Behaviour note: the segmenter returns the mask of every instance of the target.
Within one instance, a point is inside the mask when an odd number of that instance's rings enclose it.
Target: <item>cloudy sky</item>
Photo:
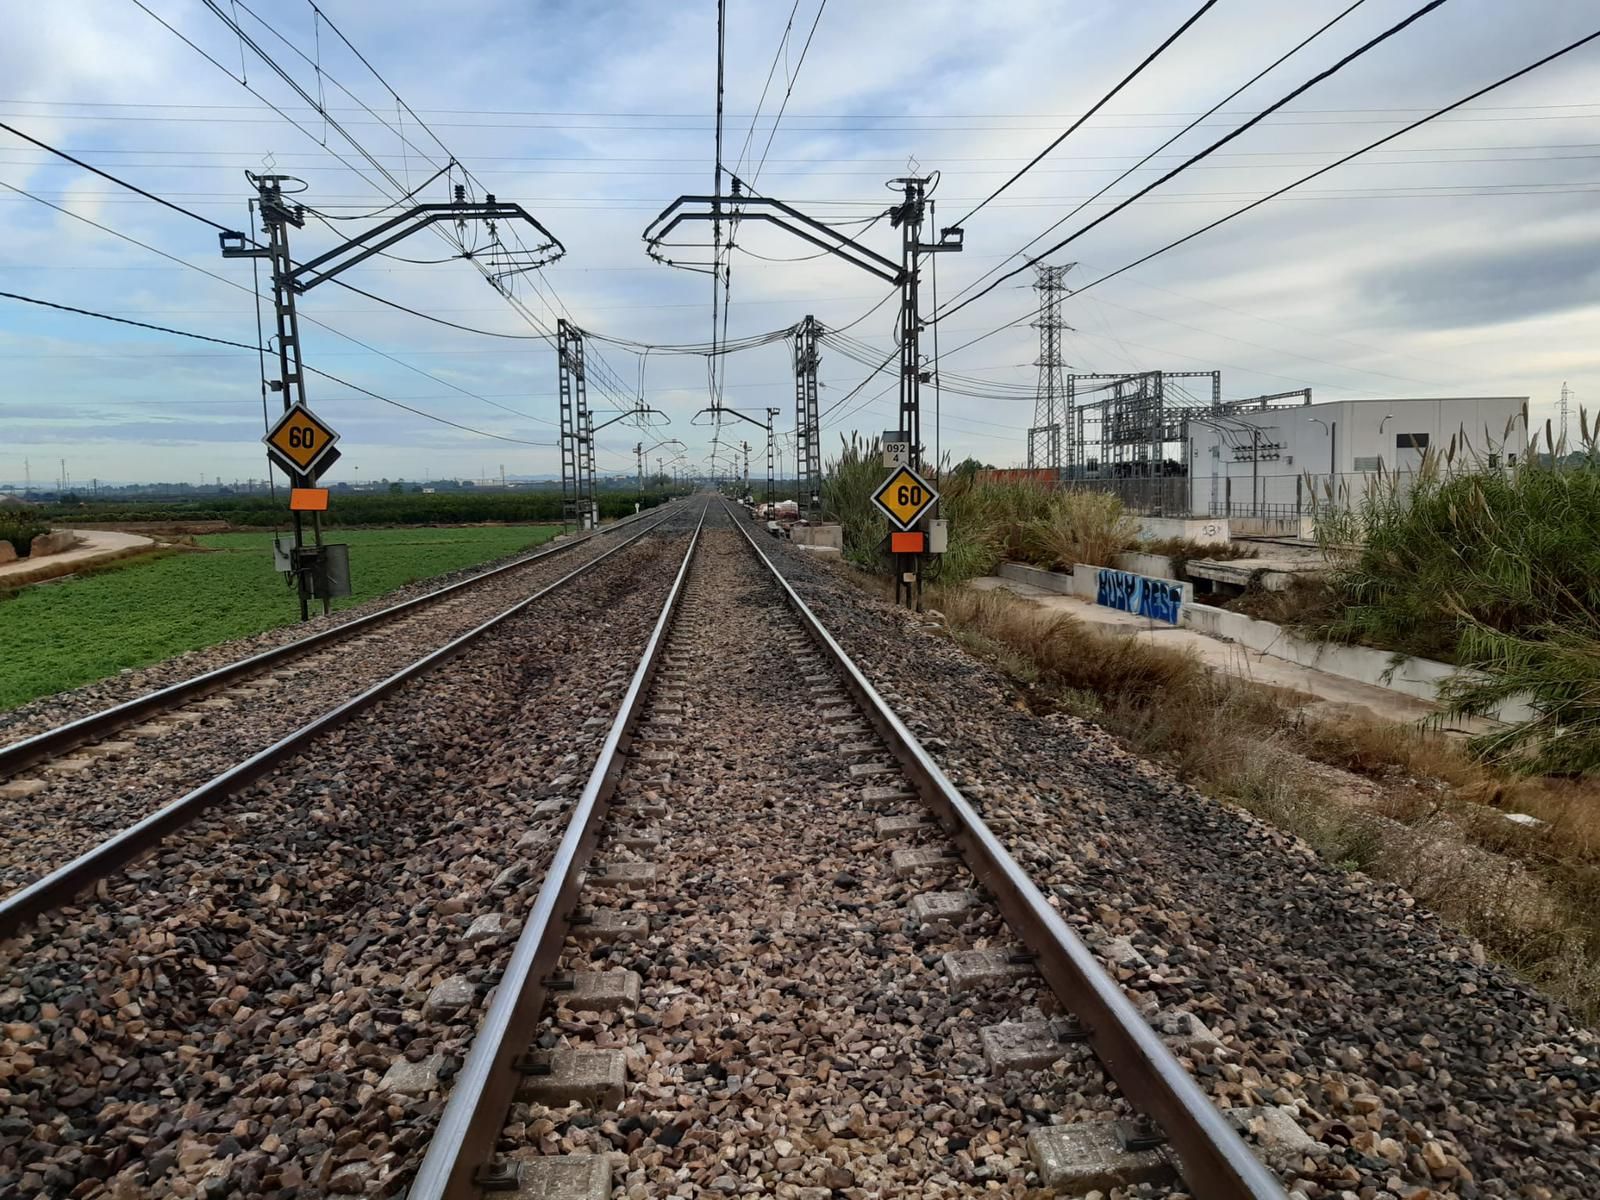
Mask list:
[[[710,279],[650,262],[639,235],[674,196],[711,190],[716,3],[319,0],[325,13],[432,131],[429,135],[304,0],[217,2],[402,186],[398,190],[199,0],[56,0],[9,7],[0,54],[0,119],[228,227],[245,226],[246,169],[297,175],[309,206],[346,218],[376,211],[452,154],[501,198],[520,201],[567,246],[564,259],[517,284],[515,308],[436,236],[420,235],[342,277],[361,288],[460,324],[524,338],[492,338],[423,321],[328,284],[302,297],[306,363],[481,433],[431,422],[313,375],[309,401],[344,434],[345,457],[331,479],[548,473],[557,469],[555,354],[536,334],[562,316],[621,341],[684,345],[711,336]],[[1600,98],[1599,42],[1064,304],[1064,358],[1077,371],[1222,369],[1225,397],[1311,386],[1318,397],[1528,394],[1536,421],[1552,414],[1563,379],[1581,402],[1600,403]],[[1192,13],[1198,0],[831,1],[790,5],[732,0],[728,6],[725,160],[761,189],[827,221],[868,220],[891,200],[883,181],[912,169],[938,172],[937,221],[957,219],[1048,143]],[[63,458],[73,481],[261,477],[261,407],[255,354],[0,299],[0,483],[54,483]],[[1600,27],[1593,0],[1452,0],[1055,256],[1083,284]],[[220,258],[215,230],[0,134],[0,290],[254,345],[251,263]],[[1093,120],[967,223],[965,252],[940,258],[939,298],[947,301],[1348,5],[1351,0],[1222,0]],[[1037,350],[1026,274],[940,323],[944,371],[991,381],[1016,399],[943,398],[942,449],[1007,465],[1023,458]],[[781,233],[746,225],[732,262],[730,337],[786,328],[808,313],[889,353],[894,312],[884,284]],[[635,442],[677,437],[703,469],[714,431],[692,419],[706,403],[706,360],[600,345],[598,409],[642,395],[672,423],[649,431],[618,423],[600,436],[600,469],[631,471]],[[1369,0],[1061,229],[1067,233],[1412,11],[1421,0]],[[773,404],[791,428],[793,385],[786,344],[778,341],[725,359],[725,403],[755,413]],[[830,412],[823,441],[894,424],[886,376]],[[869,368],[825,350],[821,373],[825,409],[862,384]],[[335,244],[330,227],[312,219],[292,236],[299,259]],[[895,257],[899,234],[879,221],[861,239]],[[730,424],[721,440],[750,439],[761,472],[762,431]]]

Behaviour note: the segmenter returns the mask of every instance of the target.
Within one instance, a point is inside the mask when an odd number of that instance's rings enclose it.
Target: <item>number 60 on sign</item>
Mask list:
[[[910,531],[918,521],[938,501],[938,494],[929,483],[909,467],[901,466],[894,469],[872,496],[873,502],[900,531]]]

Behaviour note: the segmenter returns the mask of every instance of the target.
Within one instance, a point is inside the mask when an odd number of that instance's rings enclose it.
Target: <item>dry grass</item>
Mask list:
[[[1070,570],[1075,562],[1109,565],[1114,555],[1136,544],[1138,521],[1126,512],[1120,499],[1111,494],[1093,491],[1066,490],[1047,494],[1044,514],[1022,526],[1023,543],[1032,551],[1032,560],[1046,567]]]
[[[1104,639],[1067,614],[1053,614],[1000,590],[979,591],[960,587],[930,588],[925,604],[944,613],[951,626],[980,633],[993,642],[1025,651],[1041,675],[1055,686],[1148,703],[1159,694],[1204,687],[1209,677],[1197,658],[1159,649],[1131,639]]]
[[[1326,577],[1319,574],[1297,574],[1280,590],[1254,588],[1237,597],[1209,601],[1245,615],[1287,626],[1320,625],[1331,620],[1340,601]]]
[[[1053,613],[1003,592],[952,587],[930,590],[928,604],[944,613],[951,636],[1025,685],[1036,704],[1058,707],[1098,722],[1139,754],[1161,761],[1180,777],[1303,838],[1329,862],[1399,883],[1495,956],[1594,1019],[1600,1018],[1600,797],[1594,784],[1515,776],[1482,764],[1451,736],[1373,719],[1310,720],[1271,691],[1210,672],[1191,654],[1092,630],[1067,614]],[[1551,824],[1532,831],[1502,818],[1509,811],[1525,812]]]

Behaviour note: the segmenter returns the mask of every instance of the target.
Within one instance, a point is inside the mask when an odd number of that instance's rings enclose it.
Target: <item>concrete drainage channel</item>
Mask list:
[[[1158,1034],[1093,958],[739,524],[720,515],[697,531],[451,1095],[407,1200],[444,1200],[490,1192],[579,1200],[656,1195],[683,1187],[818,1200],[834,1193],[1019,1191],[1042,1184],[1066,1194],[1174,1182],[1203,1198],[1284,1197],[1279,1183],[1239,1134],[1246,1128],[1267,1151],[1295,1152],[1300,1131],[1273,1109],[1224,1115],[1204,1096]],[[1203,1026],[1162,1019],[1178,1039],[1204,1038]],[[448,982],[429,1003],[452,1003]]]

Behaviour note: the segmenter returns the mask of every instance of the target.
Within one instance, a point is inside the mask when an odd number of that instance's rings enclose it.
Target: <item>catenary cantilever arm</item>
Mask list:
[[[670,204],[646,227],[643,236],[652,251],[684,221],[761,221],[773,224],[893,284],[902,283],[902,266],[775,198],[741,195],[727,197],[696,195],[681,196]],[[710,207],[691,211],[685,210],[688,205],[704,205]]]
[[[497,201],[490,195],[485,200],[421,204],[297,266],[289,275],[288,282],[297,293],[303,293],[400,241],[441,220],[458,219],[493,220],[522,220],[534,227],[546,240],[534,253],[553,249],[555,253],[531,265],[542,266],[566,253],[563,244],[519,204]]]

